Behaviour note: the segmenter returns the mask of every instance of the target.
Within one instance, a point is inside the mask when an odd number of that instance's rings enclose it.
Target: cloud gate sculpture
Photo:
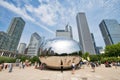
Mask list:
[[[60,69],[62,65],[64,69],[72,68],[71,67],[73,61],[76,65],[80,63],[79,62],[81,59],[79,55],[80,51],[80,48],[77,42],[74,40],[62,38],[54,38],[56,39],[52,39],[45,42],[41,50],[41,53],[39,58],[42,63],[46,64],[46,67],[53,69]],[[61,66],[61,62],[63,63]]]

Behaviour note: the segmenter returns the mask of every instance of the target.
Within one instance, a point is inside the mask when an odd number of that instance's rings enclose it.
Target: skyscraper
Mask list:
[[[67,25],[66,24],[65,30],[56,30],[56,37],[63,38],[73,39],[72,30],[71,26]]]
[[[10,49],[8,50],[12,51],[16,51],[18,45],[21,37],[21,35],[23,31],[25,25],[25,21],[20,17],[16,17],[14,18],[13,18],[7,31],[7,33],[10,37],[11,35],[12,41],[10,47]]]
[[[97,54],[99,54],[99,52],[95,42],[95,39],[93,33],[91,33],[91,35],[94,47],[96,55]]]
[[[33,56],[37,56],[39,52],[37,51],[39,51],[42,40],[42,39],[36,32],[32,34],[31,37],[28,47],[27,55]]]
[[[11,37],[6,33],[2,31],[0,31],[0,49],[3,50],[9,50],[11,41]]]
[[[99,25],[103,38],[106,45],[110,45],[115,44],[119,42],[120,42],[120,26],[118,22],[116,20],[112,19],[105,19],[104,21],[103,19]]]
[[[25,53],[26,45],[25,43],[20,43],[18,50],[18,53],[23,54]]]
[[[88,52],[91,54],[95,54],[94,44],[93,44],[91,35],[89,29],[87,21],[85,14],[86,13],[78,13],[76,17],[78,30],[79,40],[79,44],[80,42],[81,49],[83,53]]]

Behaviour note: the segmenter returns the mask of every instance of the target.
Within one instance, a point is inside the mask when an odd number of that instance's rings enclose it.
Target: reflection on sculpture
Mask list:
[[[71,65],[74,60],[75,64],[78,64],[81,58],[78,56],[80,51],[80,48],[77,42],[73,40],[69,39],[60,38],[56,38],[54,39],[53,39],[46,41],[43,47],[42,48],[40,56],[40,60],[41,62],[46,64],[47,67],[55,69],[60,69],[61,67],[61,59],[63,63],[63,67],[64,69],[71,68]]]

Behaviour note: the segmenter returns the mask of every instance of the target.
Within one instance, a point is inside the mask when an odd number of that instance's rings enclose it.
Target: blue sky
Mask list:
[[[76,16],[78,12],[85,12],[87,19],[90,31],[90,32],[94,34],[95,39],[97,46],[105,46],[101,33],[99,27],[99,23],[100,23],[102,19],[116,19],[120,24],[120,0],[0,0],[0,31],[4,31],[6,32],[10,23],[11,19],[14,17],[21,17],[25,20],[26,24],[23,32],[21,38],[20,43],[23,42],[28,44],[32,33],[37,32],[40,36],[44,36],[46,39],[55,38],[55,31],[59,29],[64,29],[66,25],[67,24],[71,25],[73,30],[73,36],[76,41],[79,41],[78,36],[78,32],[76,22]]]

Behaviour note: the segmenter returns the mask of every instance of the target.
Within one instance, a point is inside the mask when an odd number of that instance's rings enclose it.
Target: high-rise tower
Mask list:
[[[37,56],[39,54],[39,50],[42,42],[42,37],[40,37],[36,32],[32,34],[31,37],[28,47],[28,50],[27,55],[33,56]]]
[[[79,44],[80,42],[81,49],[83,53],[88,52],[91,54],[95,54],[94,44],[93,44],[91,35],[89,29],[87,21],[85,14],[86,13],[78,13],[76,17],[78,30],[79,40]]]
[[[6,33],[2,31],[0,31],[0,49],[3,50],[9,50],[11,41],[11,37]]]
[[[73,39],[72,31],[72,27],[68,25],[66,25],[65,30],[56,30],[56,37],[62,38]]]
[[[25,53],[26,45],[26,43],[20,43],[18,50],[18,53],[23,54]]]
[[[8,50],[12,51],[16,51],[18,45],[21,37],[21,35],[23,31],[25,25],[25,21],[20,17],[17,17],[13,18],[7,31],[7,34],[11,36],[12,40],[11,42],[10,49]]]
[[[106,45],[110,45],[115,44],[119,42],[120,42],[120,26],[118,22],[116,20],[112,19],[104,19],[106,20],[102,20],[102,21],[99,25],[103,38]]]

